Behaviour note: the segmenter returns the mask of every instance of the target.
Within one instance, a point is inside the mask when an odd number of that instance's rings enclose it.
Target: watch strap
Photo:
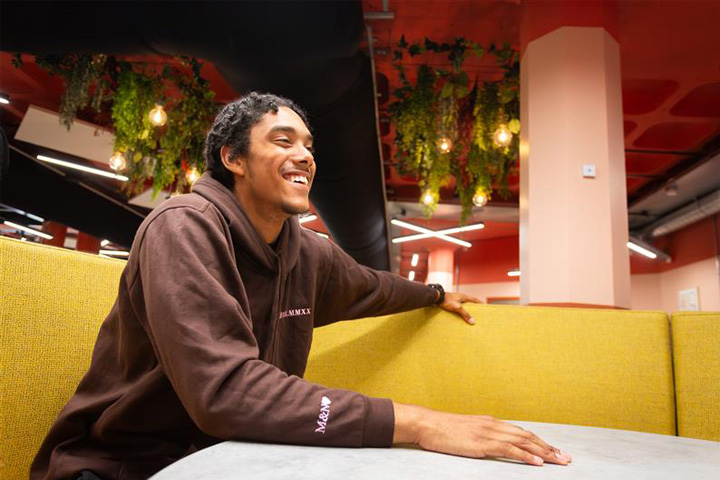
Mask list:
[[[428,286],[439,292],[439,295],[437,300],[435,304],[439,305],[443,303],[445,298],[445,292],[443,287],[439,284],[429,284]]]

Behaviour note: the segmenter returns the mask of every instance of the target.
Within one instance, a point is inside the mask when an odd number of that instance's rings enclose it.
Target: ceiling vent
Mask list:
[[[683,207],[672,213],[666,216],[649,228],[652,237],[657,237],[665,235],[703,219],[720,211],[720,189]]]

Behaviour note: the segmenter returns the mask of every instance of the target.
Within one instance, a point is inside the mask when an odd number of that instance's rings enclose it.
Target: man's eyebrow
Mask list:
[[[285,132],[290,134],[297,135],[297,130],[293,127],[289,126],[277,125],[279,126],[275,126],[270,129],[269,133],[280,132]],[[306,136],[306,140],[311,141],[313,141],[313,137],[310,133]]]

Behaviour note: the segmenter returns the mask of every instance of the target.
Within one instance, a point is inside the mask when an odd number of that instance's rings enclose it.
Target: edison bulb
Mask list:
[[[190,185],[192,185],[199,179],[200,175],[200,174],[195,167],[192,168],[186,172],[186,179]]]
[[[511,144],[512,138],[512,134],[505,125],[501,125],[495,132],[493,138],[495,144],[500,147],[506,147]]]
[[[115,152],[109,160],[109,166],[115,171],[119,171],[125,169],[127,164],[124,155],[120,152]]]
[[[478,207],[482,207],[487,204],[488,199],[487,196],[482,188],[478,188],[472,199],[474,205]]]
[[[149,115],[149,119],[152,125],[159,127],[164,126],[167,122],[167,114],[164,109],[162,105],[156,104],[154,108],[150,111]]]
[[[443,154],[450,152],[453,146],[453,144],[450,138],[446,137],[443,136],[437,140],[437,146],[440,152]]]
[[[423,194],[421,198],[422,203],[427,206],[429,206],[433,203],[435,199],[435,195],[429,190],[426,190]]]

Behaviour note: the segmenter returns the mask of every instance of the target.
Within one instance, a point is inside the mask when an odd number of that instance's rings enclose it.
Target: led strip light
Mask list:
[[[41,155],[37,155],[36,159],[49,163],[86,172],[125,182],[129,180],[129,178],[125,176],[116,174],[110,172],[81,165]]]

